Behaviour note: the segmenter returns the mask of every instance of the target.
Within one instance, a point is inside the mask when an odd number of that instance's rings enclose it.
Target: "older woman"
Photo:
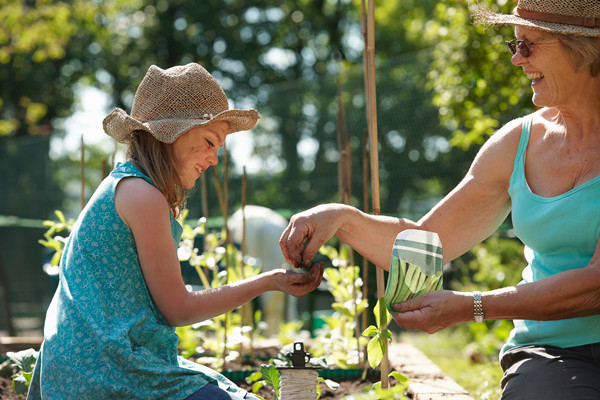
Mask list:
[[[182,279],[176,248],[183,229],[176,219],[185,203],[186,189],[192,188],[200,174],[218,163],[217,152],[229,133],[251,129],[259,117],[256,110],[229,110],[226,95],[215,79],[198,63],[164,69],[152,65],[136,91],[131,116],[117,107],[104,120],[105,132],[119,142],[127,144],[127,161],[119,164],[101,184],[80,215],[66,244],[60,264],[60,279],[58,288],[47,313],[42,344],[27,399],[257,399],[213,370],[178,357],[175,327],[209,319],[234,309],[267,291],[280,291],[301,297],[318,286],[322,276],[322,264],[306,274],[277,269],[238,282],[198,291],[188,291]]]
[[[502,15],[480,10],[479,17],[493,25],[514,24],[516,38],[507,42],[515,66],[521,67],[532,83],[533,101],[540,110],[502,126],[482,147],[465,177],[458,186],[418,222],[381,216],[371,216],[344,205],[322,205],[294,216],[280,241],[283,252],[294,265],[308,264],[321,245],[334,234],[382,268],[389,269],[393,241],[399,232],[411,228],[437,232],[443,245],[445,262],[453,260],[493,233],[511,212],[515,232],[527,247],[526,256],[528,263],[521,284],[484,293],[432,292],[394,306],[399,313],[393,317],[399,326],[431,333],[465,321],[491,319],[513,319],[515,327],[501,352],[501,363],[505,373],[502,383],[504,399],[600,399],[600,143],[600,3],[596,0],[520,0],[513,15]]]

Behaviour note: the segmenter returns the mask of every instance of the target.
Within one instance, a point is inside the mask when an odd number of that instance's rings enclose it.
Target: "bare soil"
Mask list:
[[[379,380],[374,374],[369,374],[366,379],[356,378],[331,378],[340,385],[336,390],[333,390],[323,383],[319,383],[321,394],[320,398],[329,400],[336,399],[341,399],[350,394],[354,394],[359,392],[364,388],[372,385]],[[228,370],[250,370],[255,371],[259,370],[261,365],[268,363],[267,359],[277,357],[279,350],[277,347],[258,349],[254,359],[237,360],[229,363],[227,367]],[[13,390],[12,385],[12,381],[10,377],[0,376],[0,400],[23,400],[24,397],[18,396]],[[273,388],[269,386],[263,386],[256,394],[262,397],[266,400],[272,400],[274,397]],[[247,391],[252,392],[252,385],[243,381],[239,381],[235,383]],[[0,349],[0,355],[5,356],[5,349]]]
[[[13,390],[12,385],[12,381],[10,378],[0,377],[0,399],[5,400],[16,400],[23,399],[23,397],[19,397]]]

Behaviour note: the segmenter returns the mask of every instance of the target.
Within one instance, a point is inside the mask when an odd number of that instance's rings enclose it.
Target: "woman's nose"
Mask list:
[[[518,52],[516,52],[511,58],[511,62],[516,66],[521,66],[524,62],[527,59]]]

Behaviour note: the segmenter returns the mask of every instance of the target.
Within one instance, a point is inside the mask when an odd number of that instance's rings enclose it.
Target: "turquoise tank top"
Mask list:
[[[151,183],[150,178],[143,174],[130,162],[120,163],[100,185],[80,215],[66,244],[60,264],[59,285],[47,312],[44,329],[44,340],[39,353],[27,399],[183,399],[208,383],[215,384],[242,397],[246,393],[215,371],[179,357],[177,350],[178,337],[173,327],[169,326],[155,305],[146,286],[138,260],[133,234],[117,213],[114,202],[115,190],[119,181],[127,177],[140,177]],[[177,246],[183,229],[171,215],[171,229],[174,242]]]
[[[512,202],[512,220],[515,233],[525,245],[525,257],[529,263],[522,273],[522,283],[533,282],[566,270],[585,267],[593,256],[600,234],[600,175],[558,196],[549,198],[538,196],[531,191],[526,181],[525,172],[525,156],[531,129],[531,117],[526,117],[524,121],[508,192]],[[600,314],[592,316],[551,321],[514,320],[514,327],[507,342],[501,350],[501,355],[510,348],[529,344],[550,345],[564,348],[593,343],[600,342]]]

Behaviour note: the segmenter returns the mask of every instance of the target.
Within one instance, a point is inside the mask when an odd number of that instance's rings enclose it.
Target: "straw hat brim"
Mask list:
[[[229,122],[228,134],[240,131],[246,131],[252,129],[260,117],[257,111],[253,109],[245,110],[226,110],[219,113],[208,118],[200,119],[183,119],[171,118],[148,121],[143,123],[132,117],[123,110],[119,108],[115,108],[112,112],[105,117],[103,121],[103,127],[106,133],[119,142],[124,143],[128,143],[131,133],[137,130],[145,131],[151,134],[158,140],[165,143],[172,143],[182,134],[197,126],[204,126],[219,121],[225,121]]]
[[[523,18],[515,15],[501,14],[490,11],[482,8],[479,8],[472,12],[477,21],[486,25],[498,26],[505,25],[512,25],[523,26],[542,30],[550,32],[575,35],[584,36],[591,36],[596,37],[600,36],[600,28],[590,28],[582,26],[556,23]]]

